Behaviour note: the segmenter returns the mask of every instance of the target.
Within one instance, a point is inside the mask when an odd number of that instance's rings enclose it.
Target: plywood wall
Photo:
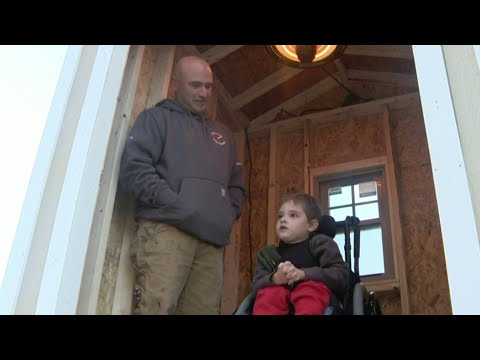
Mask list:
[[[377,113],[364,115],[356,115],[353,111],[345,114],[338,114],[330,119],[324,119],[320,122],[313,121],[310,130],[310,162],[312,168],[320,167],[371,158],[384,155],[386,154],[385,139],[385,131],[382,122],[382,117],[381,113]]]
[[[277,211],[279,202],[284,194],[294,192],[304,191],[304,130],[303,123],[300,123],[299,126],[279,128],[277,135],[277,144],[275,164],[276,196],[275,195],[276,204],[274,207]]]
[[[410,312],[414,314],[449,314],[451,310],[441,234],[423,119],[419,101],[403,109],[390,110],[390,133],[386,130],[381,111],[369,113],[350,111],[311,121],[308,130],[308,138],[309,150],[306,159],[304,153],[304,127],[307,121],[278,127],[276,133],[274,179],[269,179],[269,152],[272,148],[270,142],[269,129],[262,130],[262,135],[256,134],[251,144],[254,167],[252,179],[252,240],[253,264],[259,247],[266,244],[268,215],[268,184],[273,182],[276,187],[274,200],[278,203],[279,198],[284,194],[291,191],[302,191],[304,187],[304,163],[309,161],[311,168],[333,165],[387,155],[386,136],[391,136],[398,193],[400,200],[400,212],[406,255],[408,293],[410,302]],[[246,206],[242,221],[242,240],[241,261],[242,275],[240,281],[239,301],[246,295],[249,289],[248,269],[249,265],[248,256],[248,206]],[[378,294],[384,314],[402,314],[399,291]],[[246,163],[248,168],[248,155]]]
[[[451,307],[444,252],[430,160],[423,118],[421,109],[419,105],[408,109],[390,111],[392,142],[397,181],[399,189],[399,204],[406,256],[407,277],[411,314],[451,314]]]
[[[239,303],[250,291],[250,287],[257,260],[256,255],[259,249],[266,245],[267,239],[268,204],[269,152],[270,135],[268,131],[249,137],[249,146],[245,146],[246,155],[244,164],[245,168],[245,182],[247,194],[251,185],[251,190],[250,194],[252,202],[251,207],[248,196],[244,205],[241,219],[242,225],[241,233],[242,237],[240,248],[240,266],[238,300]],[[250,146],[250,157],[247,150]]]
[[[377,298],[381,307],[382,315],[401,315],[402,313],[400,298],[400,294],[396,291],[391,292],[377,293]]]

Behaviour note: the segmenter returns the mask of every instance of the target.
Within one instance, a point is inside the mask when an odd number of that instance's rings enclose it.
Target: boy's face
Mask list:
[[[292,244],[300,242],[308,238],[310,232],[315,230],[318,226],[318,221],[316,219],[309,221],[301,205],[296,205],[291,199],[282,205],[279,210],[276,226],[277,235],[283,242]]]

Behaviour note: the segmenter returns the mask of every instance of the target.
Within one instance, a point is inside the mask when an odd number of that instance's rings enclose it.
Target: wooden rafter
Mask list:
[[[203,58],[211,65],[223,58],[227,56],[238,49],[244,46],[245,45],[218,45],[213,47],[202,53],[201,54],[202,58]]]
[[[239,111],[234,109],[231,104],[232,104],[232,98],[221,82],[217,77],[214,77],[214,88],[219,97],[229,112],[231,112],[233,119],[240,124],[240,128],[244,128],[248,126],[249,122],[250,122],[246,115]]]
[[[380,57],[403,58],[406,59],[413,59],[413,53],[412,46],[408,45],[400,45],[396,46],[388,45],[349,45],[345,50],[344,54],[349,55],[373,56]]]
[[[262,126],[274,120],[276,114],[283,109],[287,111],[294,109],[300,106],[300,105],[308,103],[316,98],[320,95],[324,93],[338,85],[336,81],[332,77],[327,77],[313,86],[299,94],[288,100],[271,109],[254,119],[251,123],[251,127],[253,128]],[[338,76],[337,72],[334,76]]]
[[[336,66],[339,76],[339,77],[343,84],[347,86],[349,85],[348,82],[347,72],[346,68],[341,59],[336,59],[334,62]]]
[[[324,111],[300,116],[272,123],[267,123],[260,126],[250,127],[248,132],[253,135],[262,131],[268,131],[270,128],[278,126],[289,126],[295,123],[306,121],[320,121],[323,119],[330,119],[335,115],[355,111],[356,114],[364,114],[381,111],[378,109],[380,109],[387,105],[389,109],[398,109],[410,106],[414,106],[420,101],[419,92],[412,92],[414,93],[409,93],[392,97],[369,101],[369,102]]]
[[[233,108],[237,110],[275,87],[286,81],[295,75],[303,71],[302,69],[298,69],[285,66],[284,67],[263,79],[233,98],[232,103]]]
[[[416,75],[404,74],[388,72],[367,71],[361,70],[347,70],[347,76],[349,80],[357,80],[378,82],[392,84],[392,85],[410,87],[414,87],[418,86]]]

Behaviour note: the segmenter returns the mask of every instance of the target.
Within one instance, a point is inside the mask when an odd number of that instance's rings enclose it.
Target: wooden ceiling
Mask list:
[[[249,126],[254,128],[276,121],[320,111],[324,111],[380,99],[418,92],[418,87],[412,49],[411,45],[349,45],[338,59],[319,68],[299,69],[289,67],[275,60],[267,51],[264,45],[198,45],[186,46],[186,50],[201,55],[210,63],[215,77],[214,88],[219,101],[216,110],[217,117],[231,127],[234,132]]]

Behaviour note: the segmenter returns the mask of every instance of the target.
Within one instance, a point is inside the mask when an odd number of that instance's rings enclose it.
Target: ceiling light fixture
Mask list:
[[[342,54],[345,49],[346,45],[266,45],[269,52],[271,54],[279,61],[287,65],[298,68],[312,68],[324,64],[333,60]]]

